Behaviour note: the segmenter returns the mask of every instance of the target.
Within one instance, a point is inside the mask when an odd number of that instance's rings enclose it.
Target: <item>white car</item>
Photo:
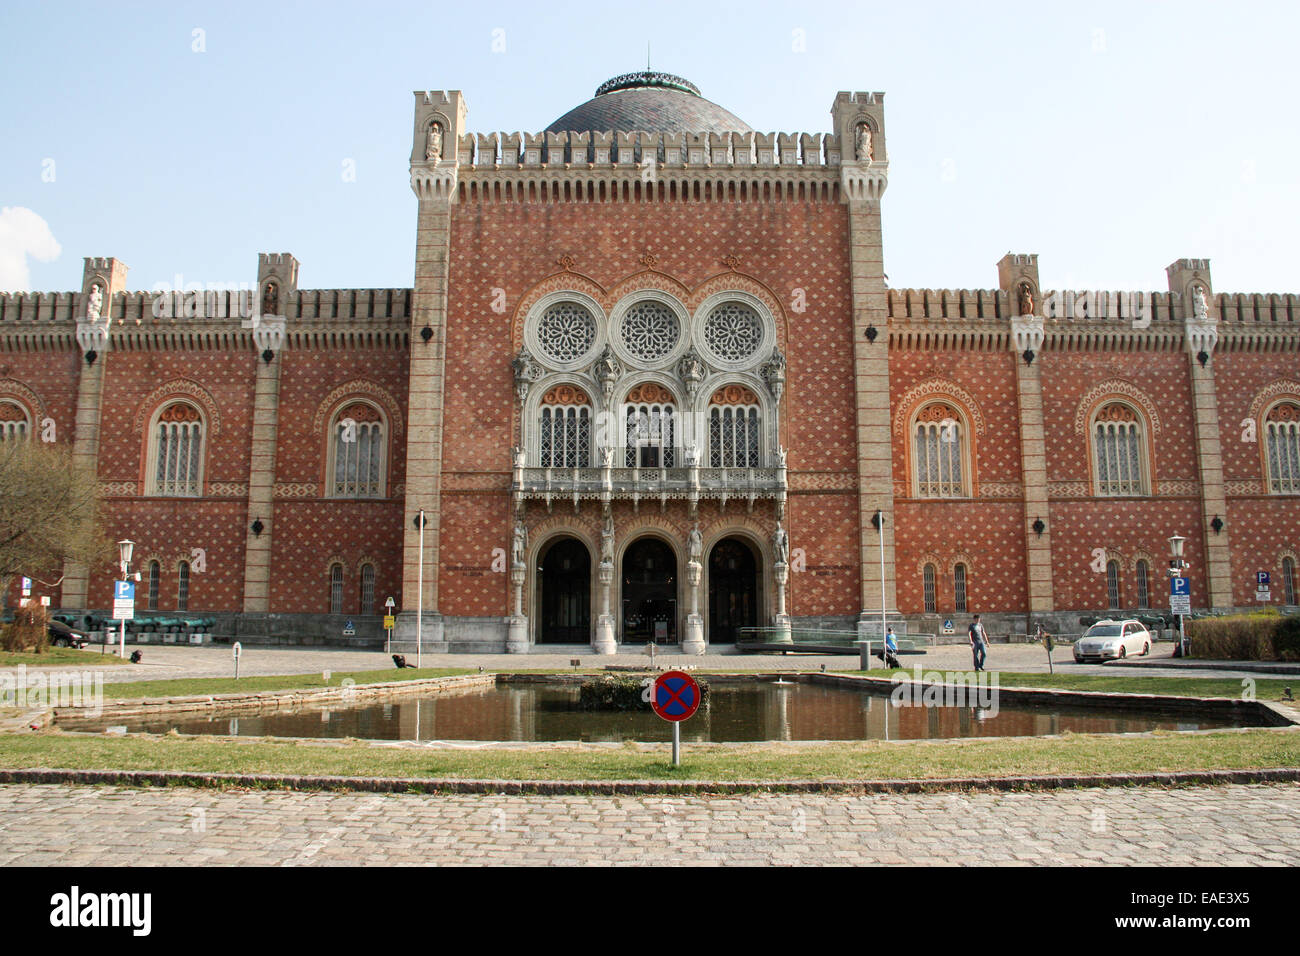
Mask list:
[[[1145,656],[1149,653],[1152,642],[1151,634],[1144,625],[1134,619],[1122,620],[1104,620],[1093,624],[1073,646],[1073,652],[1076,663],[1082,663],[1089,660],[1101,661],[1113,659],[1122,659],[1130,655]]]

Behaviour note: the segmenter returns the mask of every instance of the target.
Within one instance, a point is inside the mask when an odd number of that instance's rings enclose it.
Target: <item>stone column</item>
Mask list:
[[[891,609],[896,607],[893,513],[893,473],[890,406],[887,302],[883,271],[880,200],[887,185],[888,166],[883,121],[883,93],[840,92],[832,107],[833,128],[841,146],[841,198],[847,209],[857,432],[858,518],[861,620],[878,619],[882,603]],[[882,581],[879,557],[879,537],[870,520],[878,509],[884,512],[885,573]],[[863,151],[853,147],[863,124],[871,130]]]
[[[1054,609],[1051,550],[1041,372],[1045,326],[1042,314],[1037,254],[1008,254],[998,263],[1000,288],[1011,307],[1011,345],[1016,372],[1024,511],[1025,557],[1029,604],[1028,610],[1031,615],[1047,613]],[[1041,522],[1042,533],[1035,530],[1035,522]]]
[[[698,609],[699,586],[701,578],[702,567],[700,561],[692,559],[687,562],[687,582],[689,590],[690,612],[687,618],[685,636],[681,646],[682,653],[690,655],[703,655],[706,650],[704,635],[703,621]]]
[[[77,325],[77,340],[83,355],[77,386],[76,420],[73,433],[72,460],[74,466],[86,469],[97,476],[101,414],[114,301],[118,293],[125,293],[127,266],[118,259],[86,257],[84,261],[82,294],[77,298],[74,307]],[[88,605],[89,569],[80,563],[66,562],[60,600],[62,608],[84,610]],[[97,308],[92,300],[96,285],[98,290]]]
[[[466,107],[459,91],[415,93],[415,120],[410,183],[419,201],[413,306],[409,338],[408,412],[402,589],[403,597],[395,638],[404,643],[415,639],[419,568],[423,560],[424,640],[437,645],[445,640],[438,605],[440,565],[442,443],[450,229],[458,179],[457,154],[460,137],[465,133]],[[424,555],[420,554],[417,514],[422,509],[426,515]],[[431,132],[436,122],[440,149],[431,150]]]
[[[511,567],[510,575],[513,597],[513,612],[507,619],[507,635],[506,652],[511,653],[528,653],[530,649],[528,630],[528,617],[523,613],[522,600],[522,590],[527,577],[527,567],[521,562],[517,562]]]
[[[617,653],[617,644],[613,619],[610,611],[611,589],[614,571],[612,561],[601,560],[598,570],[598,578],[601,590],[601,612],[597,619],[596,633],[593,649],[594,653],[604,655]]]
[[[776,632],[772,638],[772,642],[787,643],[792,642],[792,624],[790,616],[786,613],[785,592],[789,572],[788,565],[783,561],[779,561],[774,564],[774,578],[776,601],[776,612],[774,618],[774,627]]]
[[[1205,606],[1213,609],[1233,607],[1230,541],[1232,527],[1224,527],[1217,535],[1210,526],[1216,517],[1226,521],[1227,510],[1223,475],[1219,417],[1213,355],[1217,341],[1217,312],[1214,306],[1209,261],[1204,259],[1181,259],[1167,267],[1171,297],[1181,300],[1188,355],[1201,501],[1201,528],[1186,531],[1189,540],[1196,540],[1198,530],[1205,554],[1205,576],[1208,593],[1203,596],[1192,594],[1193,606]]]

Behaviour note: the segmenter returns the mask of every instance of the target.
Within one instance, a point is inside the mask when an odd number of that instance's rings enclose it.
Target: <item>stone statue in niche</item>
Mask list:
[[[775,563],[780,564],[788,564],[789,548],[788,535],[779,522],[778,523],[773,538],[773,544],[775,555]]]
[[[263,292],[261,314],[267,316],[279,315],[278,298],[278,285],[274,282],[268,282],[265,286]]]
[[[1198,320],[1208,320],[1208,300],[1204,289],[1201,285],[1196,285],[1193,290],[1193,310],[1194,318]]]
[[[524,468],[526,465],[526,453],[524,449],[516,445],[512,450],[514,466],[517,468]]]
[[[607,402],[611,399],[615,383],[622,373],[621,367],[614,355],[609,345],[606,345],[594,366],[594,373],[601,386],[604,397]]]
[[[688,561],[699,563],[702,553],[702,536],[697,523],[689,533],[688,542]]]
[[[786,360],[784,355],[779,348],[775,348],[768,362],[762,367],[762,372],[769,389],[775,400],[780,403],[783,393],[785,381]]]
[[[777,467],[783,469],[787,467],[787,450],[782,446],[778,446],[776,457],[777,459]]]
[[[103,303],[103,294],[101,286],[97,283],[91,286],[87,308],[87,318],[94,320],[100,320]]]
[[[517,396],[521,404],[526,400],[531,384],[541,378],[542,372],[540,368],[526,349],[522,349],[512,361],[511,366],[514,374]]]
[[[525,566],[525,558],[528,537],[526,529],[521,523],[517,523],[514,528],[512,546],[512,563],[514,567],[521,568]]]
[[[855,136],[855,159],[860,162],[873,162],[873,136],[870,126],[864,122],[857,125]]]
[[[426,160],[431,163],[441,162],[443,143],[443,131],[440,123],[434,122],[429,127],[426,144]]]
[[[1032,286],[1026,281],[1020,283],[1018,290],[1018,300],[1019,314],[1023,316],[1032,316],[1034,313],[1034,299]]]
[[[615,449],[612,447],[604,447],[601,452],[603,468],[609,469],[613,467],[615,453]]]
[[[615,532],[612,516],[607,516],[601,533],[601,566],[613,567]]]

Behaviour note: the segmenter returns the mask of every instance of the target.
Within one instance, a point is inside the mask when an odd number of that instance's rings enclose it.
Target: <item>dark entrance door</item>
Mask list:
[[[553,543],[542,555],[539,568],[541,587],[541,615],[537,643],[581,644],[590,642],[590,557],[586,546],[575,538],[562,538]]]
[[[622,578],[623,643],[647,643],[653,641],[658,644],[676,642],[676,558],[671,548],[661,540],[646,538],[632,544],[624,554]]]
[[[756,626],[758,621],[758,592],[757,561],[751,548],[741,540],[727,537],[715,545],[709,557],[709,627],[708,638],[711,643],[734,643],[738,638],[740,628]]]

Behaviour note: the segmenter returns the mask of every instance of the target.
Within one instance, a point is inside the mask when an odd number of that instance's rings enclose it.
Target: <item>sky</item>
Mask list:
[[[408,184],[414,89],[464,90],[472,132],[538,131],[621,72],[651,67],[683,76],[759,131],[828,132],[830,106],[838,90],[884,91],[890,182],[882,202],[885,267],[892,288],[987,288],[997,286],[996,263],[1006,251],[1038,253],[1044,288],[1164,290],[1164,267],[1180,257],[1210,258],[1216,292],[1300,292],[1296,270],[1300,200],[1293,38],[1300,33],[1300,4],[1155,0],[1065,5],[1050,3],[794,2],[448,3],[127,2],[107,4],[4,0],[0,20],[0,290],[79,290],[84,256],[116,256],[129,266],[128,289],[149,289],[158,283],[254,282],[258,252],[291,252],[300,260],[302,288],[411,287],[417,204]]]

